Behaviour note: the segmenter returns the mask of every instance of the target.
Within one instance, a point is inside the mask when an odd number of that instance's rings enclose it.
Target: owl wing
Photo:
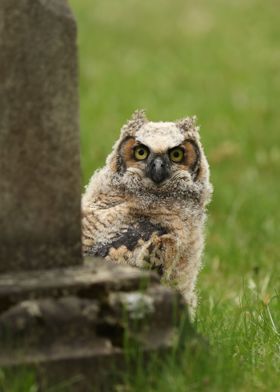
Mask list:
[[[122,251],[133,252],[137,248],[139,248],[139,243],[143,244],[151,239],[152,235],[156,234],[157,236],[161,236],[167,234],[167,230],[163,227],[157,224],[152,223],[146,219],[141,219],[136,221],[133,225],[129,226],[120,233],[116,233],[116,235],[108,241],[100,242],[95,243],[91,248],[86,249],[85,253],[86,255],[106,257],[114,250],[122,249]]]

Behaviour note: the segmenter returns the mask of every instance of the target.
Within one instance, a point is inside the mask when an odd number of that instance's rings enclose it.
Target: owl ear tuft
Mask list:
[[[186,133],[199,133],[199,127],[197,124],[197,117],[195,116],[190,116],[192,117],[188,117],[176,121],[176,125]]]
[[[136,110],[132,115],[131,119],[123,126],[122,131],[122,135],[125,136],[134,136],[137,130],[138,130],[147,122],[148,122],[145,112],[142,108],[141,110]]]
[[[147,122],[148,121],[146,115],[145,110],[143,109],[139,109],[135,110],[133,114],[132,113],[132,117],[131,120],[135,121],[139,121],[143,123]]]

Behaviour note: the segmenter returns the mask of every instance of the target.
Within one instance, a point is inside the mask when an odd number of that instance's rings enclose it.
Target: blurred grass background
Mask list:
[[[209,158],[214,189],[214,197],[209,209],[204,269],[199,278],[200,305],[196,322],[197,328],[209,338],[216,360],[187,355],[180,367],[169,364],[160,375],[153,372],[140,376],[131,383],[131,389],[170,391],[203,390],[279,391],[280,369],[280,332],[279,193],[280,148],[279,143],[280,118],[279,114],[280,80],[280,3],[276,0],[265,1],[255,0],[186,0],[121,0],[70,0],[79,27],[82,166],[85,185],[95,169],[103,165],[106,157],[118,135],[121,126],[136,108],[145,108],[150,120],[173,120],[189,115],[197,114],[201,127],[202,140]]]

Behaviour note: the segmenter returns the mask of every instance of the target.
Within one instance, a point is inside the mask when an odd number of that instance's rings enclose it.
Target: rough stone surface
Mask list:
[[[110,378],[114,369],[119,371],[126,369],[128,356],[127,347],[134,347],[142,353],[165,352],[179,344],[182,318],[185,318],[188,342],[194,337],[193,330],[188,320],[187,310],[179,293],[160,285],[157,274],[139,270],[135,268],[107,263],[103,260],[90,259],[88,265],[51,271],[22,272],[2,275],[0,282],[0,366],[34,366],[42,385],[53,386],[59,382],[67,383],[70,375],[74,382],[67,390],[82,391],[102,390],[112,390],[115,381]],[[138,360],[134,357],[128,360]]]
[[[76,37],[76,25],[65,0],[1,0],[0,6],[0,186],[0,271],[40,269],[77,264],[81,262],[80,249],[80,176],[79,153]]]
[[[57,298],[65,296],[78,296],[82,298],[91,298],[98,300],[111,293],[119,290],[124,291],[136,291],[139,287],[139,280],[145,288],[149,283],[154,283],[159,281],[158,277],[155,273],[151,273],[147,271],[142,271],[136,268],[128,268],[93,258],[89,258],[82,267],[72,267],[48,270],[42,270],[9,274],[3,274],[0,277],[0,313],[5,311],[20,302],[51,297]]]

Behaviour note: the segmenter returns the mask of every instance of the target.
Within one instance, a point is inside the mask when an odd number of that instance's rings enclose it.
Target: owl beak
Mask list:
[[[168,161],[162,156],[155,156],[148,162],[147,169],[147,173],[148,177],[152,179],[152,181],[153,181],[158,184],[162,182],[170,176],[170,171]]]

